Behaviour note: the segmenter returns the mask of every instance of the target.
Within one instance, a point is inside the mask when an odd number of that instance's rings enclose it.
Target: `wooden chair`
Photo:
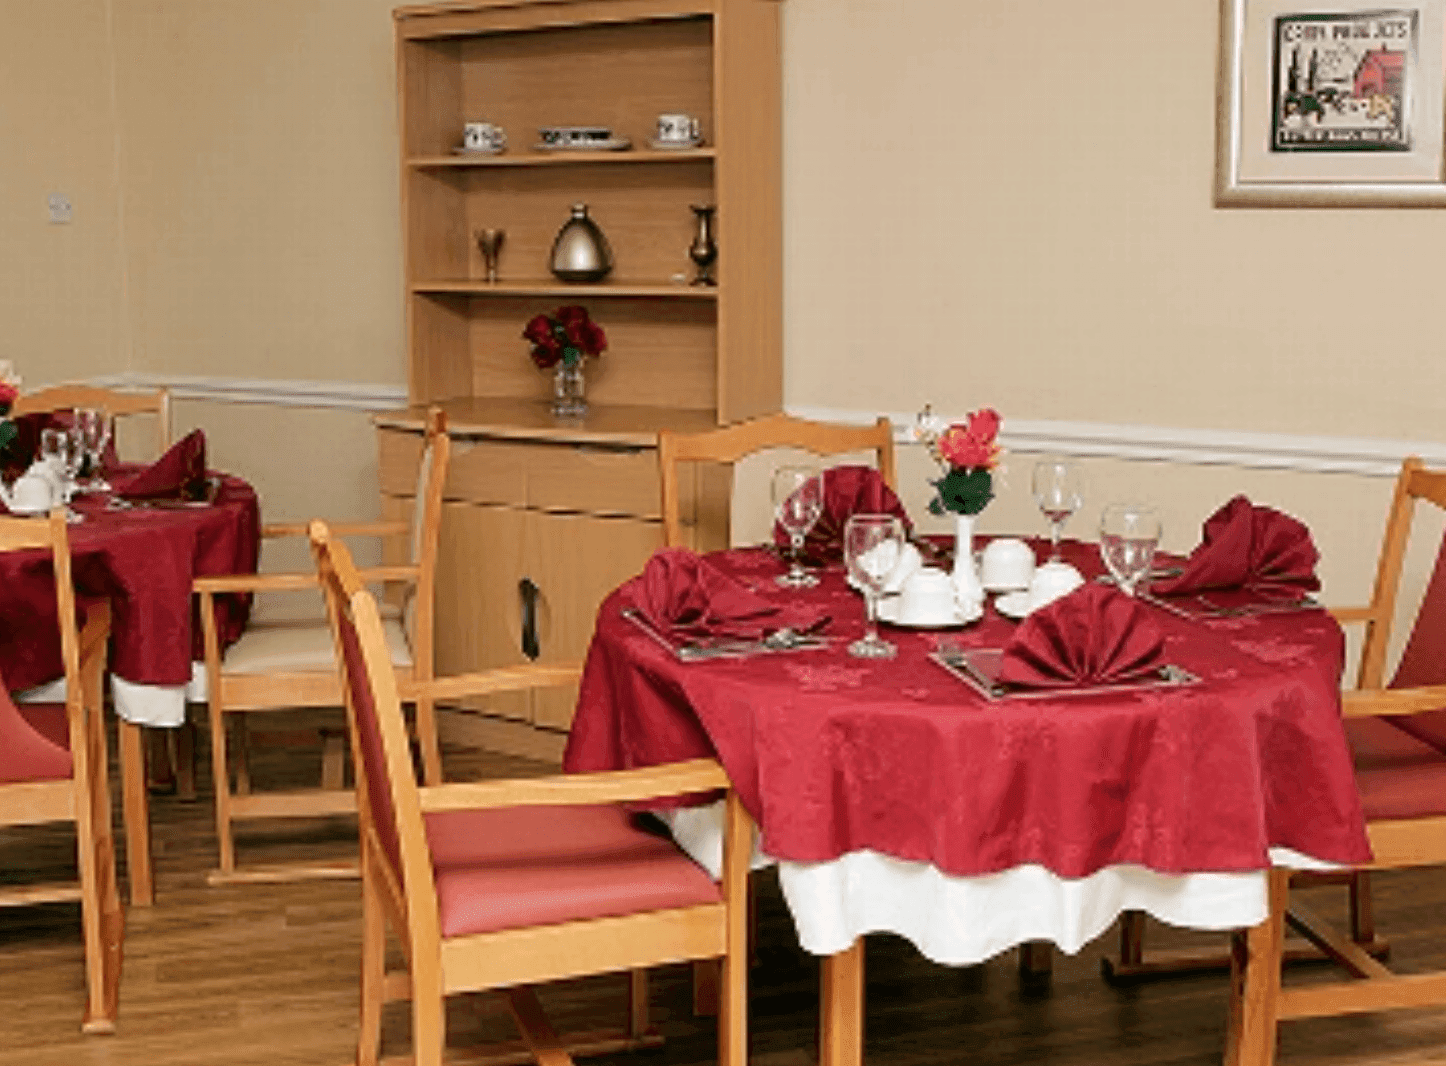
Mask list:
[[[790,447],[825,456],[868,450],[875,452],[877,469],[890,488],[896,487],[893,434],[890,421],[882,416],[871,426],[843,426],[802,420],[783,414],[775,414],[701,433],[685,434],[664,430],[659,433],[658,447],[665,546],[686,546],[688,542],[681,515],[678,463],[686,462],[736,463],[744,457],[769,448]]]
[[[252,714],[297,708],[340,707],[344,698],[326,618],[253,623],[223,655],[215,625],[214,596],[227,593],[317,592],[317,577],[314,573],[233,575],[197,579],[193,586],[200,597],[205,652],[219,859],[219,868],[208,875],[211,884],[357,876],[356,861],[284,864],[237,869],[233,823],[258,818],[309,818],[355,812],[355,795],[344,783],[344,744],[339,733],[324,737],[322,779],[320,789],[252,792],[247,754],[247,717]],[[410,536],[410,562],[366,570],[366,580],[409,586],[404,608],[388,616],[385,629],[392,662],[407,681],[432,677],[435,567],[444,488],[450,451],[445,415],[434,407],[428,417],[412,521],[333,525],[337,536]],[[432,700],[416,699],[416,729],[427,782],[440,784],[442,771]],[[264,538],[306,536],[305,525],[275,525],[262,528]],[[287,733],[284,742],[300,742],[315,735]],[[236,725],[234,749],[229,731]]]
[[[1332,611],[1340,622],[1365,624],[1357,688],[1344,694],[1343,705],[1373,857],[1370,870],[1446,864],[1446,654],[1446,541],[1399,668],[1390,686],[1384,685],[1385,662],[1405,550],[1415,507],[1422,500],[1446,511],[1446,471],[1428,470],[1414,456],[1403,463],[1387,523],[1370,605]],[[1354,942],[1304,912],[1299,903],[1288,906],[1290,879],[1287,870],[1270,872],[1270,917],[1259,926],[1235,934],[1232,945],[1232,986],[1226,1062],[1268,1066],[1274,1059],[1278,1024],[1285,1020],[1428,1006],[1446,1006],[1446,971],[1397,976]],[[1282,988],[1283,933],[1288,923],[1349,972],[1351,980]]]
[[[156,455],[162,454],[171,444],[170,392],[164,389],[132,391],[123,391],[80,384],[64,384],[27,393],[18,397],[12,408],[12,416],[85,408],[101,409],[114,416],[153,415],[156,422]]]
[[[63,704],[29,703],[16,706],[0,684],[0,827],[74,822],[76,834],[78,877],[75,881],[0,887],[0,906],[20,906],[59,901],[80,901],[86,967],[86,1005],[81,1028],[88,1033],[114,1032],[125,923],[117,887],[101,685],[111,621],[107,602],[88,608],[84,629],[78,633],[65,515],[59,508],[46,519],[0,518],[0,551],[46,549],[53,559],[60,638],[67,685]]]
[[[589,1033],[565,1039],[552,1032],[530,986],[543,982],[701,958],[722,958],[724,969],[718,1027],[719,1063],[740,1066],[746,1061],[746,875],[752,827],[734,792],[728,790],[723,879],[720,887],[667,838],[635,829],[621,803],[730,787],[717,761],[703,760],[623,772],[416,787],[400,700],[425,693],[435,700],[577,682],[578,668],[532,664],[443,679],[408,682],[397,677],[389,658],[381,617],[346,551],[320,522],[312,525],[312,539],[345,680],[361,832],[363,891],[363,951],[358,1065],[377,1064],[381,1007],[388,994],[411,997],[413,1053],[420,1066],[443,1062],[445,996],[458,992],[501,989],[532,1057],[543,1066],[572,1062],[570,1052],[602,1053],[656,1043],[648,1027],[645,983],[637,973],[629,975],[629,1025],[620,1033]],[[384,974],[386,927],[401,940],[407,972]]]

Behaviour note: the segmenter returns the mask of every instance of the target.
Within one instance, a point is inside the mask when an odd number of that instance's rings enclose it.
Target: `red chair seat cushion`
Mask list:
[[[64,704],[41,703],[16,705],[0,683],[0,782],[25,782],[69,779],[72,775],[67,709]]]
[[[1356,778],[1366,820],[1420,818],[1446,814],[1446,754],[1412,735],[1387,718],[1350,718],[1345,720],[1345,729],[1355,757]]]
[[[624,810],[611,806],[525,807],[426,813],[425,827],[433,858],[442,936],[450,937],[719,902],[722,897],[713,880],[668,838],[639,830]]]

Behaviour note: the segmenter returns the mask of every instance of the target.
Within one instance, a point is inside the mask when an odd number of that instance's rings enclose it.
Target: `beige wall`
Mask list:
[[[867,413],[913,410],[927,400],[949,414],[990,403],[1012,418],[1443,442],[1438,253],[1446,223],[1441,211],[1222,211],[1211,206],[1217,14],[1213,1],[1004,4],[980,0],[785,0],[786,399],[790,405]],[[0,349],[33,381],[115,372],[401,384],[403,374],[390,0],[0,0],[0,117],[7,144],[23,146],[0,172],[0,230],[8,251]],[[1345,594],[1364,590],[1388,487],[1383,479],[1091,459],[1091,515],[1111,495],[1149,495],[1164,506],[1170,544],[1188,548],[1204,515],[1236,489],[1296,511],[1317,530],[1329,579]],[[354,412],[192,403],[178,408],[178,428],[204,423],[218,463],[256,478],[272,517],[373,508],[374,459],[364,416]],[[1025,488],[1031,457],[1019,453],[982,528],[1038,528]],[[906,498],[920,512],[930,470],[918,454],[902,456]],[[69,191],[78,211],[71,227],[44,225],[44,195]]]

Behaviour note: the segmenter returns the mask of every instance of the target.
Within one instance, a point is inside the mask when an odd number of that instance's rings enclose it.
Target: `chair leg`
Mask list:
[[[320,733],[322,740],[322,758],[321,789],[329,791],[339,791],[345,788],[344,774],[346,737],[342,731],[334,729],[322,729]]]
[[[144,742],[142,727],[120,718],[118,728],[122,777],[122,795],[131,904],[135,906],[151,906],[154,901],[153,871],[149,814],[149,797],[147,793]]]
[[[1230,997],[1224,1066],[1274,1066],[1279,1018],[1285,918],[1289,887],[1289,871],[1272,868],[1269,873],[1269,906],[1266,919],[1258,925],[1232,934]]]
[[[177,798],[182,801],[193,803],[196,799],[196,766],[195,761],[196,725],[188,718],[173,734],[177,788]]]
[[[235,848],[232,829],[230,773],[224,710],[212,685],[213,691],[209,693],[209,718],[212,753],[212,769],[219,867],[221,873],[229,874],[235,871]]]
[[[637,1039],[646,1035],[650,1028],[650,995],[648,970],[633,970],[628,973],[628,1020],[627,1033],[630,1038]]]
[[[384,910],[371,877],[364,872],[362,890],[362,924],[360,1016],[356,1062],[358,1066],[377,1066],[380,1049],[381,1020],[385,974],[385,921]]]
[[[424,783],[430,786],[443,784],[443,773],[434,702],[428,699],[415,702],[415,715],[416,729],[422,757]]]
[[[111,830],[105,743],[98,708],[89,710],[85,746],[83,796],[78,797],[76,822],[78,871],[81,883],[81,913],[85,958],[87,997],[81,1029],[87,1033],[114,1033],[117,1008],[123,922],[115,879],[115,857]]]

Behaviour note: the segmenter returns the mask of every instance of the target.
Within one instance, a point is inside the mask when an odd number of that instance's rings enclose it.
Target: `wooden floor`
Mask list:
[[[336,1066],[350,1061],[355,1020],[359,922],[358,889],[354,882],[207,888],[204,875],[214,862],[209,804],[205,795],[199,803],[154,799],[157,905],[130,911],[117,1035],[81,1036],[81,956],[77,908],[61,904],[0,912],[0,1066]],[[879,935],[868,942],[866,1060],[878,1066],[972,1062],[989,1066],[1043,1062],[1056,1066],[1219,1063],[1226,1000],[1223,974],[1176,978],[1129,988],[1111,988],[1098,974],[1106,939],[1057,962],[1053,979],[1039,988],[1021,985],[1013,953],[980,966],[954,969],[931,965],[900,939]],[[818,963],[800,951],[774,881],[765,876],[760,893],[760,947],[751,979],[751,1061],[762,1066],[794,1066],[814,1062]],[[1289,1024],[1281,1044],[1285,1064],[1394,1063],[1441,1055],[1446,1039],[1446,1014],[1416,1013]],[[1446,877],[1414,872],[1378,878],[1378,915],[1401,970],[1446,965]],[[654,1015],[668,1042],[658,1051],[612,1057],[607,1062],[681,1066],[715,1061],[712,1021],[691,1017],[687,970],[672,967],[655,975]],[[61,872],[73,857],[68,833],[0,831],[0,881]],[[611,1020],[622,1007],[622,986],[615,977],[546,989],[543,997],[560,1025]],[[272,861],[299,853],[343,854],[347,847],[344,823],[292,839],[296,826],[250,830],[242,838],[243,860]],[[466,997],[452,1005],[450,1026],[456,1043],[513,1036],[499,1004],[487,997]],[[472,753],[448,752],[448,775],[458,778],[542,771],[546,767]],[[315,764],[293,753],[261,754],[258,776],[270,774],[278,786],[306,777]],[[405,1005],[389,1006],[383,1039],[390,1054],[406,1049]],[[1161,931],[1153,943],[1213,943],[1215,939]],[[1331,973],[1320,966],[1294,967],[1292,980]],[[1321,910],[1333,907],[1332,888],[1311,892]]]

